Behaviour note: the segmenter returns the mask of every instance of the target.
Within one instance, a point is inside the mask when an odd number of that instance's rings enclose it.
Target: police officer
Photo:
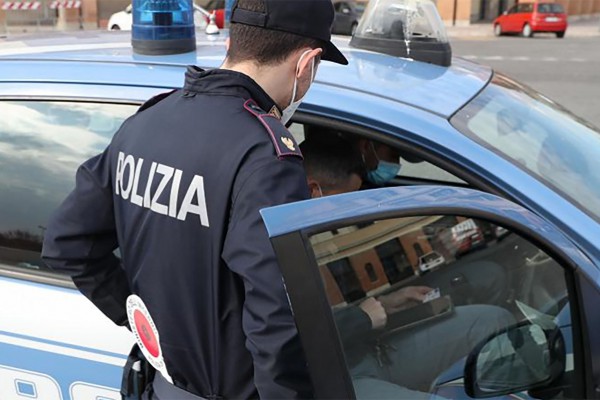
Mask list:
[[[310,197],[297,143],[284,126],[311,85],[320,59],[347,64],[347,60],[330,41],[330,28],[335,16],[331,0],[240,0],[233,6],[227,55],[223,67],[208,72],[191,66],[186,73],[184,88],[152,99],[121,126],[106,151],[84,163],[77,172],[76,187],[52,217],[45,235],[43,257],[53,269],[69,273],[79,290],[117,324],[127,326],[126,299],[132,293],[142,298],[158,330],[166,367],[177,390],[206,398],[307,398],[314,394],[277,262],[258,210],[263,208]],[[180,397],[165,391],[165,380],[159,373],[145,395],[163,399]],[[120,248],[120,260],[113,252]]]

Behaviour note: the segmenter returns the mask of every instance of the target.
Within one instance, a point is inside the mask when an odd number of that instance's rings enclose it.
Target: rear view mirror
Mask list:
[[[565,369],[566,350],[563,337],[559,329],[555,328],[546,330],[539,325],[527,323],[523,325],[518,325],[485,341],[472,351],[468,357],[465,367],[465,390],[468,395],[475,398],[486,398],[546,387],[562,375]]]

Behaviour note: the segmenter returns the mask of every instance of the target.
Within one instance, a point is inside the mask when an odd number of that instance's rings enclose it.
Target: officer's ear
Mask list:
[[[312,64],[314,58],[315,62],[314,66],[315,68],[314,73],[316,74],[317,69],[323,49],[319,48],[311,50],[305,54],[300,61],[299,68],[298,67],[297,77],[300,78],[300,77],[311,73]],[[302,51],[300,54],[304,53],[306,51]]]

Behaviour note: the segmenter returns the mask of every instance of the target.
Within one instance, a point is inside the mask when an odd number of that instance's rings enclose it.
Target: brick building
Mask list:
[[[77,29],[80,25],[87,29],[105,28],[110,15],[125,8],[132,1],[128,0],[80,0],[81,10],[74,8],[66,8],[53,9],[49,6],[54,0],[0,0],[0,33],[7,27],[16,26],[56,25],[68,29]],[[490,21],[519,1],[523,2],[531,0],[435,0],[441,16],[445,23],[449,25],[466,25],[481,21]],[[562,4],[570,16],[600,14],[600,0],[543,0],[552,1]],[[40,4],[36,9],[4,11],[1,6],[8,2],[39,2]]]

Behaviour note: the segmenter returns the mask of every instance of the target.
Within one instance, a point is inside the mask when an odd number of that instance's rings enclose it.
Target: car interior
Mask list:
[[[563,266],[534,243],[509,227],[467,215],[422,215],[424,216],[371,221],[331,229],[312,236],[311,243],[331,308],[334,315],[342,310],[359,306],[369,298],[378,298],[410,286],[426,286],[435,291],[437,298],[427,309],[415,302],[408,308],[388,322],[385,332],[418,332],[419,327],[431,325],[451,314],[453,309],[477,305],[498,307],[511,314],[513,324],[529,322],[534,318],[545,318],[553,322],[555,328],[562,324],[570,325],[566,272]],[[394,143],[388,139],[384,143],[395,149],[401,165],[399,174],[385,186],[432,185],[467,187],[488,191],[470,178],[451,173],[443,163],[418,151],[414,151],[400,142]],[[322,125],[313,119],[302,122],[297,120],[289,128],[298,143],[318,137],[324,147],[328,145],[327,137],[333,136],[355,142],[361,139],[384,142],[373,133]],[[448,391],[448,382],[462,377],[465,359],[456,359],[456,364],[428,380],[419,382],[391,381],[412,390],[442,395]],[[343,327],[338,327],[348,360],[357,341],[344,341]],[[380,332],[365,339],[377,343]],[[527,310],[535,310],[537,317],[533,317]],[[432,266],[425,264],[423,260],[429,260]],[[367,189],[375,186],[363,185]]]
[[[311,243],[332,313],[360,305],[368,299],[381,297],[410,286],[424,286],[434,290],[430,306],[423,308],[414,301],[404,308],[404,317],[394,316],[393,331],[405,333],[440,321],[466,306],[483,305],[497,307],[509,313],[516,323],[532,319],[524,310],[532,309],[553,321],[569,310],[566,272],[559,262],[511,227],[465,215],[423,215],[401,218],[367,221],[347,226],[339,226],[312,236]],[[24,115],[29,120],[14,122],[22,132],[0,132],[0,164],[9,165],[0,187],[5,195],[0,201],[4,203],[3,221],[33,220],[18,229],[0,232],[0,261],[2,274],[47,282],[69,286],[69,280],[48,271],[40,258],[45,219],[69,191],[77,165],[102,150],[124,119],[135,110],[135,106],[79,104],[76,108],[67,103],[3,102],[3,115]],[[492,188],[444,160],[404,142],[367,129],[298,113],[289,128],[298,144],[316,137],[325,147],[332,143],[325,138],[340,138],[356,143],[362,140],[384,145],[401,165],[399,172],[386,186],[427,185],[468,187],[499,194]],[[441,394],[448,381],[462,377],[462,368],[456,374],[440,379],[453,368],[448,366],[436,375],[412,384],[395,381],[412,390]],[[58,174],[50,174],[48,167],[57,154],[63,154]],[[75,148],[64,132],[76,131],[81,141]],[[46,137],[40,137],[41,126],[55,126]],[[16,154],[27,155],[32,162],[16,159]],[[21,187],[16,181],[28,182],[29,188]],[[464,358],[453,360],[462,367]],[[425,369],[433,369],[432,365],[423,365]],[[53,140],[63,137],[61,144]],[[12,125],[7,121],[6,130]]]

